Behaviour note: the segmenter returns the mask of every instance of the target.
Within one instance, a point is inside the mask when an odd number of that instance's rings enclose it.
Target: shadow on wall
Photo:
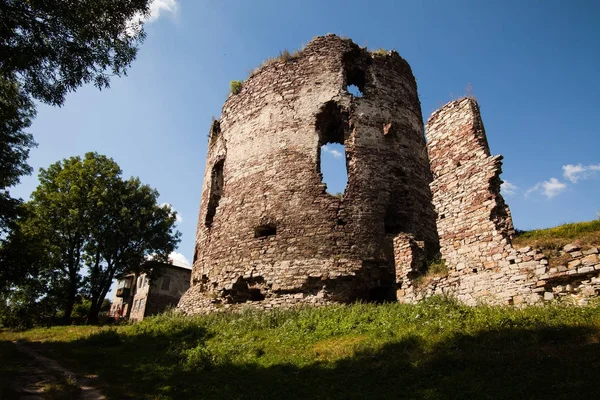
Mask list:
[[[235,362],[213,356],[200,345],[197,352],[186,353],[196,358],[196,368],[187,368],[174,346],[193,343],[203,343],[210,338],[203,327],[188,327],[166,337],[146,329],[131,337],[105,333],[72,343],[36,343],[37,350],[78,361],[80,370],[99,375],[101,381],[95,383],[105,389],[110,398],[213,399],[515,399],[593,399],[600,393],[600,348],[597,330],[581,327],[558,326],[551,328],[529,329],[504,329],[482,332],[473,336],[457,335],[432,345],[417,336],[407,335],[403,340],[386,345],[378,350],[358,352],[349,357],[330,362],[326,350],[309,361],[293,364],[280,364],[273,360],[286,358],[262,350],[259,342],[248,355],[234,353],[244,349],[231,349]]]

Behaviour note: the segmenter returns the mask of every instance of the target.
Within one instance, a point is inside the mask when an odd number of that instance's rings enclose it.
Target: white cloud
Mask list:
[[[590,165],[584,166],[580,164],[575,165],[570,164],[562,166],[563,172],[563,176],[574,184],[580,180],[589,179],[594,177],[600,173],[600,164]]]
[[[191,264],[189,260],[182,254],[174,251],[174,252],[170,253],[169,256],[169,260],[172,261],[173,265],[187,267],[191,267]]]
[[[164,203],[160,204],[161,207],[168,206],[172,211],[177,212],[176,217],[176,221],[177,223],[181,223],[183,220],[183,219],[180,213],[176,211],[176,209],[169,203]]]
[[[343,157],[343,153],[335,149],[328,146],[329,145],[324,145],[322,148],[322,150],[336,158],[340,158]]]
[[[173,14],[177,12],[179,5],[177,0],[154,0],[150,6],[150,15],[145,22],[152,22],[158,19],[163,12],[173,13]]]
[[[547,181],[545,181],[538,183],[526,191],[525,197],[527,197],[532,193],[539,191],[549,199],[554,197],[562,192],[566,189],[567,185],[556,178],[552,177]]]
[[[136,14],[131,20],[127,32],[128,35],[133,36],[141,30],[141,25],[145,23],[151,23],[157,20],[162,15],[166,13],[176,14],[179,7],[178,0],[153,0],[149,8],[149,15]]]
[[[518,187],[512,183],[508,181],[505,180],[502,184],[501,186],[501,190],[504,195],[509,196],[516,194]]]

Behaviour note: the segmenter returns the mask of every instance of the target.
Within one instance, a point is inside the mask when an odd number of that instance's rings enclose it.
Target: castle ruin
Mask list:
[[[313,39],[302,51],[259,67],[243,84],[241,91],[228,97],[220,118],[211,125],[195,248],[191,286],[178,304],[185,313],[199,313],[246,304],[266,308],[306,303],[319,304],[360,300],[413,302],[436,293],[454,296],[467,303],[531,304],[550,296],[566,277],[587,294],[595,294],[600,288],[598,253],[572,255],[588,260],[564,271],[552,271],[542,253],[531,249],[512,249],[511,240],[514,231],[509,210],[500,193],[501,156],[491,156],[477,103],[469,98],[451,102],[428,118],[426,141],[416,81],[407,62],[394,51],[372,53],[348,40],[329,35]],[[327,143],[344,144],[348,182],[341,198],[327,193],[320,168],[320,148]],[[428,262],[440,257],[445,260],[449,272],[418,287],[414,279],[426,275]],[[358,87],[360,95],[350,93],[349,86]]]

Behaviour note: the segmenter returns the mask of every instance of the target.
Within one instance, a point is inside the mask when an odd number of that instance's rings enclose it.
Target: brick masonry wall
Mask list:
[[[439,249],[430,189],[431,176],[425,144],[422,117],[416,84],[408,63],[395,52],[372,54],[348,40],[332,35],[316,38],[291,59],[272,62],[260,68],[244,82],[240,93],[231,95],[224,105],[221,117],[211,127],[196,241],[191,287],[178,304],[187,313],[201,312],[212,307],[253,302],[268,305],[339,302],[393,297],[396,284],[394,237],[405,233],[422,243],[426,257],[433,257]],[[348,184],[341,199],[328,194],[320,172],[320,146],[329,142],[343,143],[345,147]],[[362,97],[354,96],[346,90],[352,83],[363,91]]]
[[[416,291],[408,281],[406,293],[399,301],[412,302],[433,294],[451,295],[468,304],[475,304],[482,302],[496,304],[533,304],[558,297],[570,296],[580,302],[598,294],[600,288],[598,250],[594,248],[581,250],[576,244],[566,246],[562,253],[570,260],[563,265],[549,267],[548,260],[541,251],[527,247],[520,249],[514,249],[510,241],[514,231],[509,209],[500,193],[501,156],[491,156],[477,102],[469,97],[449,103],[430,117],[427,123],[428,152],[434,177],[431,187],[436,212],[441,254],[448,268],[448,277],[429,277],[425,286]]]

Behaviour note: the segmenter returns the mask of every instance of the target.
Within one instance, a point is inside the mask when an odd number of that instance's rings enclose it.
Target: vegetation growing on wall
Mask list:
[[[240,93],[242,89],[243,83],[243,81],[236,80],[232,80],[230,83],[230,93],[233,95]]]

